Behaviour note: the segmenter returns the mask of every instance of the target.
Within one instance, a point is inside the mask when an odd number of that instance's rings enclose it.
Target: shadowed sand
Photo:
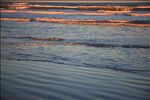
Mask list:
[[[16,21],[29,22],[33,21],[44,22],[56,23],[69,24],[76,24],[91,25],[102,25],[106,26],[104,25],[109,26],[136,26],[141,27],[139,26],[144,27],[150,27],[150,22],[148,21],[142,20],[144,21],[140,20],[93,20],[95,19],[91,20],[87,20],[71,19],[55,18],[0,18],[0,21]]]

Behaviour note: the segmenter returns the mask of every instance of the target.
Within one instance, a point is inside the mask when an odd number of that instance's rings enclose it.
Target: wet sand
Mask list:
[[[150,4],[146,3],[127,2],[125,3],[122,1],[114,3],[115,2],[104,3],[100,1],[100,3],[93,1],[89,3],[78,2],[74,3],[73,2],[65,3],[59,2],[55,3],[49,2],[30,2],[19,3],[9,2],[3,2],[1,6],[1,16],[0,20],[1,26],[1,90],[1,99],[4,100],[101,100],[99,99],[108,100],[149,100],[149,81],[150,71],[149,64],[150,56],[149,58],[150,50],[149,39],[150,25],[149,14]]]

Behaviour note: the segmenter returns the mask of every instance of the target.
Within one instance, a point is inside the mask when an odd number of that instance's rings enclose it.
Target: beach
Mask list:
[[[150,63],[150,41],[149,36],[150,28],[150,3],[146,1],[128,2],[121,2],[117,1],[111,2],[95,1],[78,3],[80,2],[68,2],[64,1],[60,2],[47,1],[39,2],[35,1],[25,2],[5,2],[1,2],[1,15],[0,19],[1,27],[1,99],[4,100],[79,100],[148,100],[149,98],[150,85],[149,81],[150,69],[149,65]]]

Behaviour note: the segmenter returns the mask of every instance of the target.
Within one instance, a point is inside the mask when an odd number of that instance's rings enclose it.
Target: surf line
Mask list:
[[[30,22],[35,21],[42,22],[55,23],[70,24],[74,24],[89,25],[96,25],[111,26],[136,26],[141,27],[139,26],[144,27],[150,27],[150,21],[148,20],[100,20],[90,19],[86,20],[80,19],[72,19],[56,18],[42,18],[38,17],[40,18],[0,18],[0,21],[13,21],[26,22]]]
[[[150,8],[150,6],[95,6],[97,5],[93,6],[62,6],[46,5],[35,5],[24,3],[12,3],[14,4],[2,5],[1,4],[1,8],[14,9],[72,9],[87,10],[103,10],[118,11],[127,11],[142,10],[149,10]]]
[[[145,45],[131,44],[119,44],[121,45],[117,44],[104,44],[98,43],[100,44],[91,43],[87,43],[73,42],[69,41],[71,42],[64,42],[66,41],[61,42],[58,40],[54,41],[56,42],[52,41],[49,41],[45,40],[45,42],[29,42],[15,43],[5,43],[8,45],[22,46],[25,47],[36,47],[40,46],[44,47],[51,46],[84,46],[98,48],[130,48],[143,49],[141,48],[146,49],[150,49],[150,46],[149,45]],[[42,41],[44,40],[40,40],[38,41]]]
[[[142,14],[134,13],[130,11],[101,11],[101,10],[97,12],[87,12],[83,11],[75,12],[68,12],[54,11],[48,11],[50,12],[46,11],[29,11],[15,10],[1,10],[0,12],[3,13],[19,13],[34,14],[40,14],[55,15],[85,15],[100,16],[108,16],[113,15],[126,14],[130,16],[150,16],[150,13],[146,13]]]

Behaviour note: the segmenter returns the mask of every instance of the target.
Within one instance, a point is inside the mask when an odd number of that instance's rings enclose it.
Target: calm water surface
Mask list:
[[[71,100],[149,100],[150,86],[150,66],[149,68],[150,60],[150,42],[149,38],[150,28],[148,27],[116,26],[107,26],[85,25],[78,25],[64,24],[54,23],[32,22],[21,22],[5,21],[1,21],[1,90],[2,100]],[[104,16],[91,16],[91,18],[108,19],[114,19],[118,18],[131,19],[137,18],[137,20],[142,18],[147,21],[150,17],[127,17],[122,15],[120,16]],[[8,17],[12,16],[15,17],[34,17],[34,15],[30,15],[26,14],[23,15],[11,14],[6,13],[1,16]],[[52,40],[48,41],[36,40],[33,38],[39,38],[44,38],[60,38],[63,40]],[[80,16],[88,20],[90,16]],[[81,17],[76,15],[74,17],[76,18]],[[51,17],[46,15],[42,15],[44,16]],[[57,15],[50,15],[55,16]]]

